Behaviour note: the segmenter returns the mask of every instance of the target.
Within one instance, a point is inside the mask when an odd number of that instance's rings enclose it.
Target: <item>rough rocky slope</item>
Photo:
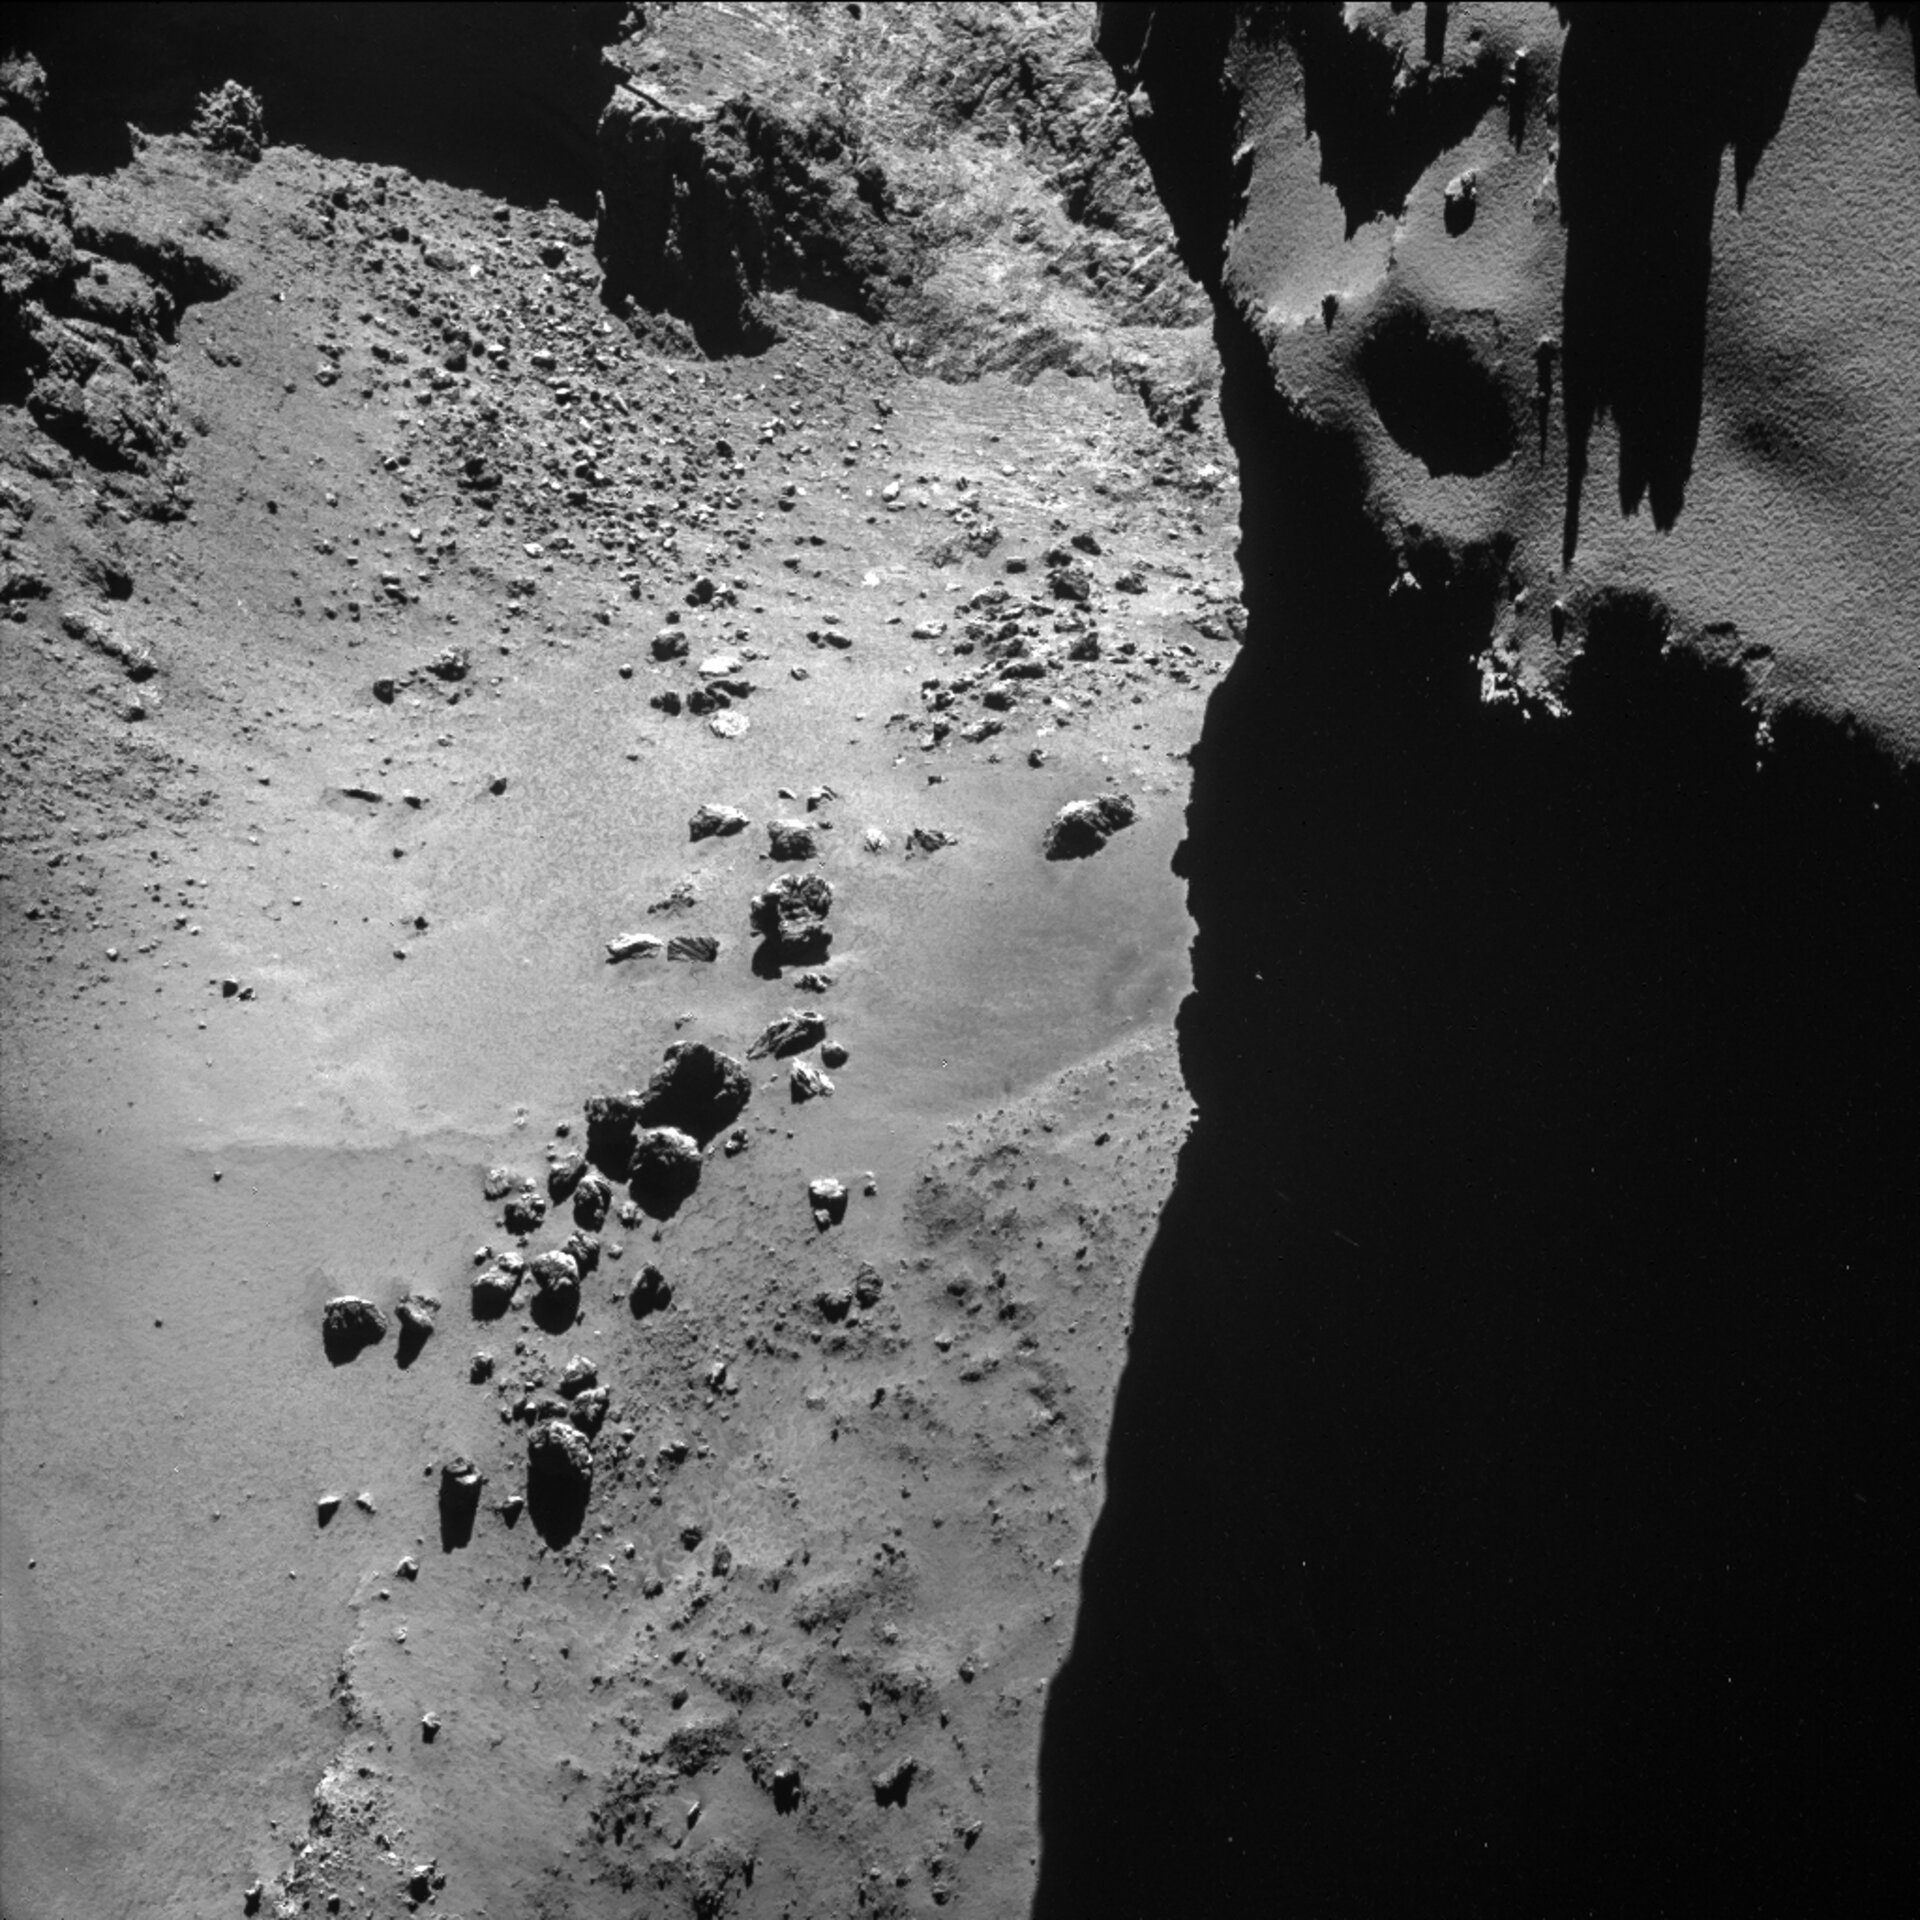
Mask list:
[[[939,48],[906,10],[867,9],[889,77],[861,95],[857,137],[896,185],[888,241],[912,273],[866,313],[774,276],[749,289],[771,331],[709,358],[658,280],[605,285],[623,239],[576,207],[490,192],[477,150],[525,138],[510,122],[444,132],[330,120],[298,89],[305,146],[281,137],[272,82],[190,10],[148,73],[150,124],[91,172],[61,147],[102,122],[84,46],[45,14],[47,68],[11,63],[0,139],[5,775],[0,1525],[5,1913],[1017,1912],[1034,1887],[1040,1707],[1066,1646],[1140,1258],[1189,1116],[1171,1045],[1188,929],[1170,870],[1202,700],[1237,647],[1231,485],[1193,310],[1079,9],[954,10],[955,70],[1026,75],[966,136],[917,77]],[[716,74],[729,10],[684,9],[618,50],[622,71],[675,75],[709,30],[719,96],[806,118],[783,67]],[[846,24],[758,8],[790,59],[847,60]],[[942,263],[1004,265],[977,357]]]
[[[1225,421],[1239,461],[1248,643],[1210,701],[1180,864],[1197,930],[1181,1066],[1201,1114],[1143,1274],[1073,1653],[1049,1699],[1040,1912],[1625,1913],[1873,1910],[1902,1897],[1913,1670],[1908,1650],[1919,1060],[1913,879],[1920,866],[1914,546],[1920,239],[1903,189],[1920,160],[1915,51],[1905,9],[1109,6],[1100,29],[1189,263],[1214,296]]]

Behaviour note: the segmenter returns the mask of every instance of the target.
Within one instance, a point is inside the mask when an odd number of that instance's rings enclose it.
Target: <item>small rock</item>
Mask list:
[[[862,842],[864,850],[870,853],[881,853],[887,851],[890,845],[889,839],[885,832],[876,826],[870,826],[863,831]]]
[[[651,643],[652,656],[662,662],[685,657],[688,651],[688,638],[685,632],[676,627],[669,627],[656,634]]]
[[[817,1289],[813,1297],[815,1306],[821,1317],[831,1323],[843,1322],[853,1310],[854,1298],[851,1289],[845,1286],[825,1285]]]
[[[441,1722],[436,1713],[428,1712],[423,1715],[420,1723],[423,1742],[430,1745],[436,1740],[441,1728]]]
[[[572,1425],[589,1440],[596,1437],[607,1418],[610,1408],[610,1389],[602,1384],[580,1390],[573,1398],[569,1415]]]
[[[709,721],[709,731],[717,737],[724,739],[736,739],[742,737],[750,730],[749,717],[736,711],[726,711],[715,714]]]
[[[670,1304],[672,1297],[672,1288],[664,1275],[657,1266],[648,1263],[637,1277],[629,1294],[629,1309],[636,1319],[662,1310]]]
[[[942,849],[958,843],[958,836],[946,829],[915,826],[908,835],[906,846],[907,854],[911,859],[915,854],[930,855]]]
[[[488,1169],[483,1186],[483,1197],[489,1201],[498,1200],[518,1186],[525,1183],[525,1175],[501,1165]]]
[[[508,1197],[504,1209],[504,1222],[508,1231],[518,1236],[536,1231],[548,1212],[548,1201],[529,1178],[520,1188]]]
[[[903,1757],[872,1775],[871,1783],[876,1803],[881,1806],[905,1806],[910,1789],[918,1769],[917,1759],[911,1757]]]
[[[1477,213],[1477,170],[1467,169],[1448,181],[1443,191],[1443,222],[1448,235],[1457,237],[1465,233],[1472,225]]]
[[[1084,603],[1091,599],[1093,582],[1089,570],[1077,560],[1051,566],[1048,575],[1048,587],[1055,598]]]
[[[343,1496],[335,1491],[321,1494],[315,1503],[318,1525],[323,1528],[330,1524],[343,1504]]]
[[[821,1055],[823,1064],[832,1068],[842,1067],[849,1057],[847,1048],[842,1042],[830,1041],[822,1045]]]
[[[769,848],[772,859],[783,861],[803,861],[817,858],[819,850],[817,833],[810,823],[796,819],[780,819],[768,822]]]
[[[822,1177],[810,1181],[808,1187],[808,1202],[817,1226],[823,1230],[837,1223],[844,1218],[848,1202],[848,1194],[844,1183],[833,1177]]]
[[[723,1145],[723,1151],[728,1158],[736,1157],[747,1150],[750,1143],[746,1129],[736,1128],[729,1133]]]
[[[474,1384],[482,1384],[491,1379],[495,1370],[495,1357],[489,1350],[479,1350],[474,1353],[470,1361],[469,1370],[469,1381]]]
[[[805,801],[808,811],[815,811],[838,798],[834,789],[825,785],[818,785],[808,790]]]
[[[597,1364],[588,1356],[574,1355],[567,1363],[557,1384],[557,1391],[564,1397],[569,1398],[598,1383]]]
[[[556,1203],[565,1199],[576,1187],[587,1169],[587,1155],[580,1148],[572,1148],[559,1155],[551,1162],[548,1172],[548,1190],[551,1200]]]
[[[877,1304],[883,1292],[883,1281],[878,1269],[869,1262],[861,1265],[854,1278],[853,1289],[857,1304],[863,1309],[869,1310]]]
[[[668,941],[667,958],[671,961],[678,960],[710,963],[718,958],[721,944],[717,938],[702,934],[676,935]]]
[[[613,1187],[609,1178],[597,1172],[585,1174],[575,1189],[573,1199],[573,1213],[577,1226],[597,1232],[604,1224],[612,1204]]]
[[[744,830],[749,823],[749,816],[740,809],[712,803],[703,803],[688,821],[689,839],[696,842],[710,836],[730,836]]]

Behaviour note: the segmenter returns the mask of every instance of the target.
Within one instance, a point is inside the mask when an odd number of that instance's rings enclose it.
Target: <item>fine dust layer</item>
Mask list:
[[[192,9],[89,62],[51,13],[45,65],[0,71],[0,679],[4,679],[4,1150],[0,1154],[0,1623],[5,1628],[1,1902],[8,1914],[247,1912],[824,1913],[1023,1908],[1035,1885],[1041,1705],[1068,1645],[1138,1270],[1190,1119],[1172,1036],[1191,936],[1176,875],[1193,739],[1242,632],[1205,295],[1185,275],[1082,8],[670,13],[576,89],[567,35],[614,33],[616,10],[580,9],[512,96],[570,118],[544,162],[495,117],[512,9],[445,54],[480,85],[381,143],[382,86],[328,89],[236,29],[219,72]],[[644,236],[590,222],[602,151],[668,152],[703,193],[759,127],[776,164],[742,189],[742,278],[697,259],[684,286],[648,278]],[[819,259],[854,255],[885,208],[884,283],[863,306],[768,242],[789,162]],[[1079,806],[1098,857],[1047,858],[1052,823]],[[367,61],[412,59],[400,9],[364,41]],[[708,88],[764,110],[704,121]]]

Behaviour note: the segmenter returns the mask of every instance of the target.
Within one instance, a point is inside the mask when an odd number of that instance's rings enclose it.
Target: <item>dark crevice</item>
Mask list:
[[[597,184],[595,125],[612,88],[599,51],[616,37],[625,8],[601,3],[391,4],[351,8],[293,0],[269,7],[226,4],[126,4],[27,5],[10,9],[5,39],[42,60],[51,81],[41,134],[48,157],[60,172],[108,172],[131,159],[128,122],[156,134],[188,131],[198,96],[233,78],[252,88],[264,101],[269,137],[339,158],[388,165],[534,207],[553,201],[590,218]]]

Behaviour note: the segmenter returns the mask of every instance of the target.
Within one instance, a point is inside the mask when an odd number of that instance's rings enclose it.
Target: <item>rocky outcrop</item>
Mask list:
[[[1038,1911],[1624,1911],[1683,1886],[1718,1908],[1885,1903],[1903,1880],[1901,1794],[1881,1762],[1913,1713],[1903,1577],[1916,1543],[1899,1476],[1914,1447],[1912,1259],[1920,1237],[1920,949],[1908,904],[1920,859],[1920,639],[1912,574],[1918,360],[1892,315],[1920,304],[1920,240],[1898,182],[1920,165],[1920,107],[1909,28],[1882,9],[1135,7],[1105,8],[1100,29],[1187,259],[1214,295],[1224,416],[1240,461],[1247,644],[1208,706],[1180,867],[1198,930],[1181,1057],[1200,1114],[1142,1278],[1073,1651],[1048,1697]]]
[[[677,319],[708,352],[754,351],[779,336],[790,301],[817,302],[883,325],[903,359],[951,378],[1004,369],[1024,379],[1048,367],[1119,377],[1176,417],[1210,384],[1202,299],[1180,267],[1106,72],[1090,43],[1091,8],[946,5],[939,7],[665,9],[609,54],[621,77],[600,124],[603,212],[598,243],[611,298]]]
[[[17,57],[0,69],[0,402],[25,404],[38,426],[61,445],[107,475],[132,509],[171,518],[185,506],[185,481],[175,454],[182,435],[161,357],[186,304],[221,296],[237,283],[236,273],[205,236],[219,229],[216,188],[206,183],[188,202],[201,201],[201,220],[157,216],[140,179],[65,180],[50,164],[34,133],[48,96],[45,76],[31,57]]]

